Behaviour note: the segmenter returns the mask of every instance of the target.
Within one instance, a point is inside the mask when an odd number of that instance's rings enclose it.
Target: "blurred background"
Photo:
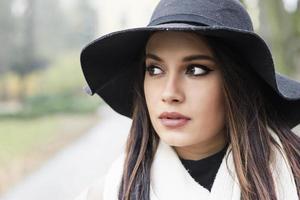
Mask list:
[[[88,96],[83,91],[85,81],[81,71],[79,59],[81,49],[89,42],[104,34],[121,29],[142,26],[146,25],[158,0],[125,0],[121,1],[113,0],[1,0],[0,5],[0,154],[0,199],[41,199],[46,200],[42,193],[50,199],[71,199],[97,177],[101,177],[113,158],[120,149],[116,149],[113,144],[122,144],[129,129],[130,120],[123,118],[107,108],[98,96]],[[300,77],[300,0],[243,0],[252,18],[255,30],[265,39],[272,50],[277,71],[299,81]],[[81,144],[81,149],[86,150],[84,155],[72,153],[68,154],[74,156],[73,162],[63,163],[64,168],[57,168],[53,175],[45,169],[51,165],[51,159],[58,158],[66,149],[71,152]],[[118,138],[105,132],[112,132],[111,127],[103,125],[111,122],[106,120],[119,118],[120,122],[114,127],[125,132]],[[86,155],[93,155],[87,151],[94,145],[95,156],[99,151],[98,158],[103,159],[101,153],[106,153],[111,157],[96,164],[95,157],[79,162]],[[83,163],[87,166],[93,165],[94,169],[75,168]],[[42,190],[40,196],[34,195],[35,190]],[[51,180],[39,174],[50,174]],[[71,156],[59,158],[67,161]],[[101,133],[101,140],[94,135]],[[101,143],[92,143],[99,139]],[[69,176],[61,177],[70,172]],[[88,174],[94,170],[94,175]]]

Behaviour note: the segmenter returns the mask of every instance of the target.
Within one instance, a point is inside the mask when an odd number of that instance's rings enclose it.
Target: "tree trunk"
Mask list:
[[[287,57],[287,53],[290,46],[287,45],[287,41],[290,37],[292,33],[292,29],[293,25],[291,22],[291,18],[288,12],[284,8],[282,0],[259,0],[260,16],[260,32],[266,40],[272,52],[275,64],[276,69],[281,72],[286,74],[290,74],[292,70],[292,65],[291,61]]]

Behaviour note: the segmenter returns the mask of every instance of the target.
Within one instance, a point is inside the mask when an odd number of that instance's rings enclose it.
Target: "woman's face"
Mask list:
[[[224,100],[222,88],[221,72],[215,61],[211,50],[204,38],[194,33],[188,32],[161,31],[153,34],[149,39],[146,45],[146,59],[145,61],[146,71],[144,83],[144,90],[147,106],[152,124],[156,132],[163,141],[172,146],[179,147],[200,147],[204,145],[212,145],[220,140],[218,139],[223,138],[224,120]],[[164,111],[166,115],[161,116]],[[184,116],[177,115],[178,113]]]

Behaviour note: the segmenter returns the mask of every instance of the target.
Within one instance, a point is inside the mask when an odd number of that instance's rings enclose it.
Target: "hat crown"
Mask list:
[[[249,15],[246,10],[240,2],[236,0],[161,0],[155,9],[152,15],[150,22],[148,26],[174,22],[182,22],[212,26],[220,26],[240,29],[248,31],[253,31],[253,27],[251,19]]]

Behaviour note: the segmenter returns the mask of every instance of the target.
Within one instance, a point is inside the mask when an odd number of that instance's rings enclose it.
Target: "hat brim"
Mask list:
[[[291,128],[300,123],[300,83],[275,72],[272,57],[268,47],[264,40],[256,34],[252,32],[220,26],[198,26],[181,23],[172,23],[136,28],[126,29],[121,31],[117,31],[103,36],[87,45],[81,52],[81,64],[84,76],[90,88],[92,95],[96,93],[112,108],[117,112],[130,118],[132,113],[133,81],[136,74],[135,70],[138,64],[141,53],[151,33],[155,31],[195,31],[204,35],[219,37],[227,41],[234,47],[238,49],[244,60],[250,64],[257,73],[278,95],[282,99],[281,103],[282,113],[288,121],[288,123]]]

